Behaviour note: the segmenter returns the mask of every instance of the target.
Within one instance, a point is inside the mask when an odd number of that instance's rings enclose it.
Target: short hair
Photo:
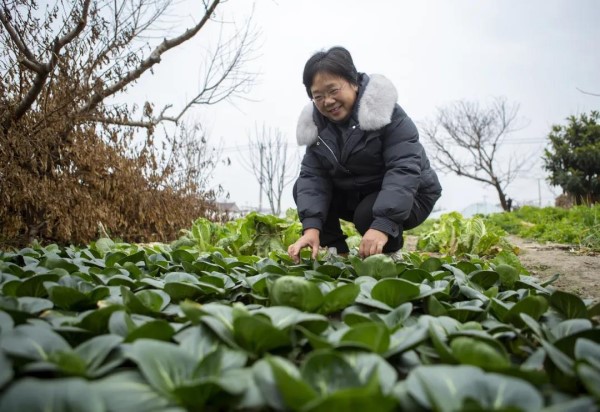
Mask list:
[[[348,50],[339,46],[335,46],[326,51],[321,51],[314,54],[309,58],[305,65],[303,73],[303,83],[306,89],[309,98],[312,98],[311,88],[314,78],[317,73],[323,72],[341,77],[353,85],[358,85],[358,73],[351,56]]]

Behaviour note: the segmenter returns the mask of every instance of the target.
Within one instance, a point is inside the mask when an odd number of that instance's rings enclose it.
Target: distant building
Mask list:
[[[241,217],[244,213],[242,211],[235,202],[216,202],[216,206],[218,211],[222,214],[226,215],[230,218],[233,219]]]
[[[477,214],[481,214],[485,215],[493,213],[499,213],[503,211],[503,210],[499,205],[481,202],[479,203],[475,203],[468,206],[459,212],[465,217],[471,217]]]

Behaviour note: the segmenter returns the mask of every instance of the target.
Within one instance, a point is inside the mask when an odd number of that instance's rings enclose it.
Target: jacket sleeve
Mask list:
[[[373,207],[373,222],[370,227],[388,234],[393,237],[397,237],[402,232],[402,224],[409,216],[420,181],[423,148],[419,140],[418,130],[412,121],[399,106],[396,106],[390,124],[386,126],[382,138],[382,154],[386,169],[381,188]]]
[[[315,228],[321,231],[327,216],[332,196],[332,183],[331,178],[327,170],[312,151],[310,146],[307,150],[302,161],[300,174],[296,184],[297,203],[299,218],[303,226],[303,230],[310,228]]]

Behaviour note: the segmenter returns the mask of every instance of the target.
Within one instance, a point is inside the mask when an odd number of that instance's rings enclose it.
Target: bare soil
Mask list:
[[[561,276],[551,285],[555,288],[576,294],[585,299],[591,299],[595,301],[600,301],[600,256],[594,256],[579,254],[568,245],[549,243],[542,244],[535,241],[523,239],[515,236],[509,236],[509,241],[520,249],[519,258],[524,267],[530,271],[531,275],[543,281],[557,274]],[[417,236],[407,236],[405,244],[407,250],[412,251],[416,249]]]
[[[580,254],[569,245],[551,243],[541,244],[537,242],[520,238],[515,236],[509,236],[509,241],[520,249],[519,260],[535,277],[544,280],[558,273],[560,277],[551,285],[557,288],[596,301],[600,301],[600,256],[595,256]]]

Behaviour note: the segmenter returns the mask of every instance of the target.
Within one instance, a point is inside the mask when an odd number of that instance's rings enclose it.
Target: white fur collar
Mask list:
[[[397,100],[397,91],[392,82],[382,75],[376,74],[371,75],[358,103],[358,120],[360,128],[365,131],[370,131],[379,129],[390,123],[392,114]],[[312,102],[304,107],[300,115],[296,133],[297,141],[299,145],[311,145],[318,139],[318,130],[313,118],[313,114],[314,106]]]

